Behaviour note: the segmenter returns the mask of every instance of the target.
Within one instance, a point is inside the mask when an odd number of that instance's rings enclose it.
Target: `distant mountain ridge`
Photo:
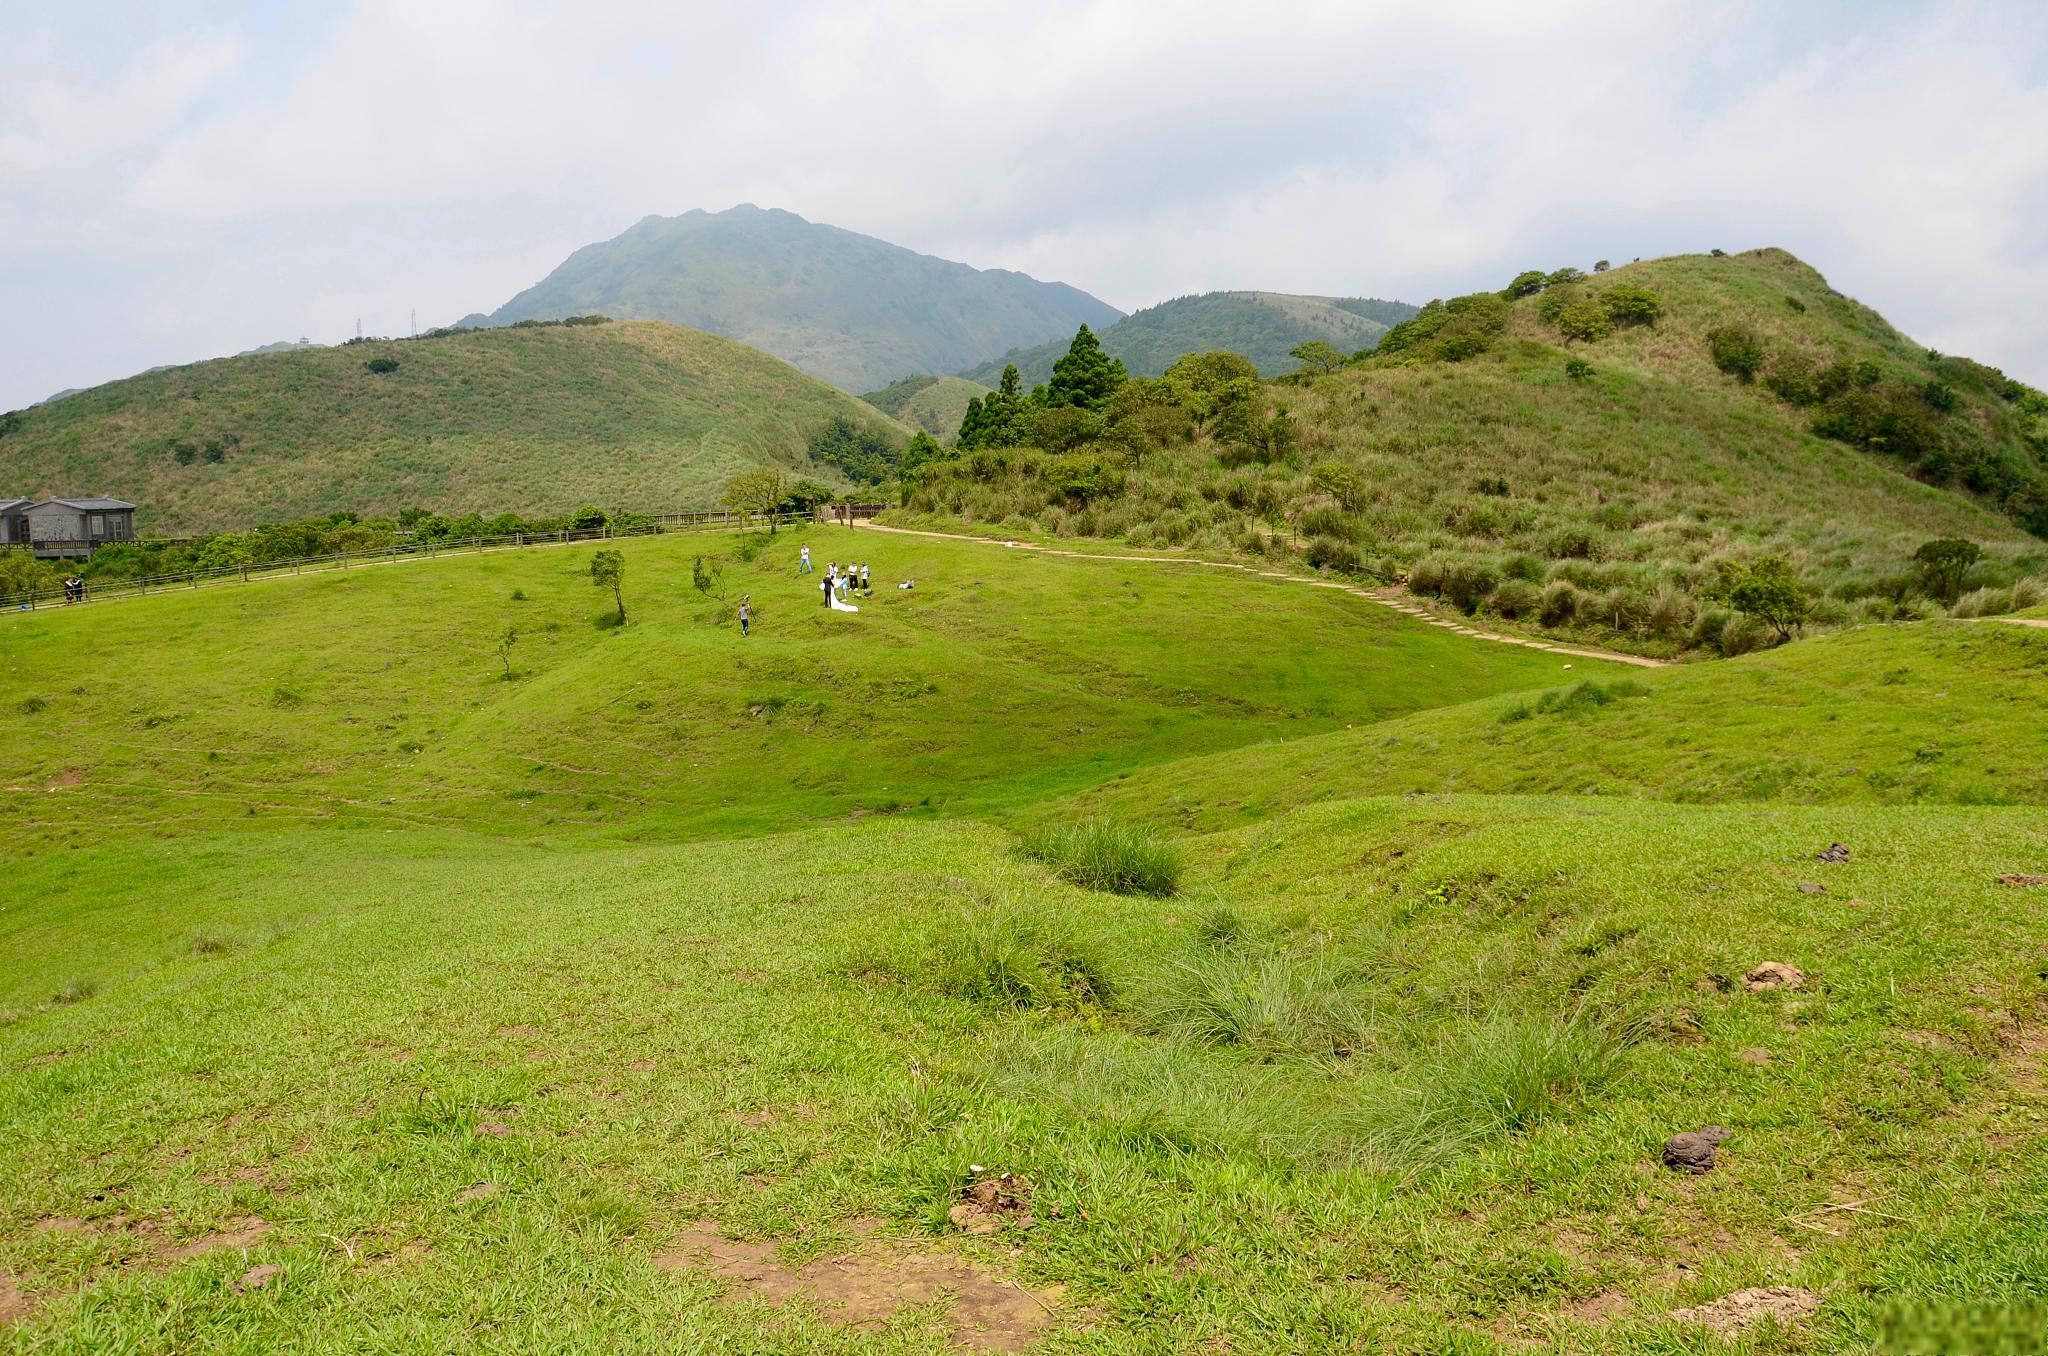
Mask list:
[[[619,236],[575,251],[548,276],[487,316],[465,317],[465,327],[599,312],[616,319],[659,319],[747,343],[851,393],[876,389],[909,374],[956,371],[1013,349],[1069,336],[1083,322],[1099,328],[1114,324],[1123,313],[1078,289],[1005,270],[984,270],[923,254],[848,230],[809,221],[791,212],[743,204],[718,214],[697,210],[675,217],[648,216]]]
[[[1343,298],[1256,291],[1227,291],[1181,297],[1135,312],[1098,333],[1105,351],[1123,360],[1131,376],[1158,376],[1180,356],[1209,349],[1225,349],[1247,356],[1268,377],[1298,366],[1288,352],[1303,342],[1322,339],[1348,354],[1375,345],[1388,328],[1416,314],[1419,308],[1407,303],[1370,298]],[[968,380],[993,386],[1007,363],[1017,365],[1026,387],[1048,379],[1054,362],[1066,351],[1069,335],[1044,344],[1019,348],[959,373]]]

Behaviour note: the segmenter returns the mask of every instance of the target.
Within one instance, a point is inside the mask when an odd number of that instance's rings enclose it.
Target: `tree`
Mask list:
[[[921,431],[915,434],[900,456],[898,467],[900,476],[907,481],[915,477],[929,463],[943,459],[945,451],[929,433]]]
[[[966,450],[1019,446],[1024,438],[1024,418],[1028,402],[1021,389],[1021,375],[1014,364],[1007,364],[1001,376],[998,389],[983,398],[978,405],[971,400],[957,440],[958,446]]]
[[[792,480],[779,466],[763,465],[738,474],[729,481],[723,493],[724,504],[743,513],[759,513],[768,516],[771,535],[776,531],[775,513],[788,497],[792,487]]]
[[[1759,619],[1771,627],[1781,641],[1789,641],[1812,614],[1813,596],[1785,559],[1776,556],[1764,556],[1746,566],[1725,560],[1717,566],[1719,577],[1714,592],[1741,613]]]
[[[1610,322],[1605,309],[1593,301],[1577,301],[1564,306],[1557,312],[1554,323],[1567,343],[1576,340],[1591,342],[1604,338],[1610,329]]]
[[[1539,270],[1529,270],[1518,274],[1500,294],[1505,300],[1512,300],[1542,292],[1547,284],[1547,275]]]
[[[827,487],[807,479],[798,479],[792,485],[779,507],[780,511],[796,513],[807,517],[814,515],[818,506],[829,503],[833,496],[832,491]],[[918,435],[927,439],[929,435]]]
[[[1290,351],[1290,355],[1302,363],[1302,370],[1327,373],[1338,369],[1349,361],[1346,355],[1334,346],[1322,340],[1310,340],[1296,346]]]
[[[1042,403],[1048,407],[1074,407],[1094,411],[1100,410],[1114,393],[1129,378],[1123,362],[1107,354],[1087,324],[1081,323],[1066,354],[1056,361]]]
[[[1930,594],[1945,604],[1953,604],[1960,594],[1968,571],[1983,555],[1977,544],[1961,539],[1937,539],[1925,543],[1916,550],[1913,559]]]
[[[592,531],[605,527],[609,520],[604,510],[593,505],[586,504],[578,509],[571,517],[569,527],[575,531]]]
[[[622,552],[607,549],[598,551],[590,561],[589,571],[594,587],[610,589],[617,609],[617,623],[623,625],[626,621],[626,611],[623,601],[623,581],[624,563]]]
[[[1355,512],[1364,508],[1370,501],[1370,488],[1362,475],[1349,464],[1325,462],[1314,466],[1310,476],[1311,484],[1318,490],[1333,497],[1344,509]]]
[[[1600,294],[1599,301],[1609,319],[1620,325],[1653,325],[1662,315],[1662,300],[1657,294],[1635,283],[1624,282],[1609,287]]]
[[[1595,262],[1593,271],[1597,274],[1607,272],[1611,266],[1610,261],[1602,259]]]
[[[1222,409],[1243,398],[1247,389],[1255,393],[1259,377],[1256,366],[1240,355],[1222,349],[1183,356],[1167,369],[1161,380],[1172,399],[1192,417],[1198,430]]]
[[[520,634],[515,626],[508,626],[499,639],[498,646],[504,667],[504,679],[511,682],[515,676],[510,663],[510,656]]]

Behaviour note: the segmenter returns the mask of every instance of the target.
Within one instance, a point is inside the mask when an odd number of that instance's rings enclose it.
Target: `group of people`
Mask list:
[[[828,562],[819,585],[824,606],[845,610],[856,610],[849,599],[856,593],[868,598],[872,596],[871,573],[868,565],[851,563],[842,566],[835,562]],[[811,558],[810,547],[806,544],[801,547],[798,570],[799,575],[816,572]]]
[[[64,596],[67,603],[73,603],[84,602],[86,595],[86,583],[81,577],[71,576],[63,580]]]

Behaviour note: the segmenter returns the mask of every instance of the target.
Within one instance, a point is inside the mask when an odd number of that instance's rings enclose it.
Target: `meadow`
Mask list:
[[[0,704],[24,739],[0,806],[0,1351],[1244,1352],[2034,1351],[2048,1336],[2042,1013],[2048,998],[2038,683],[2048,632],[1984,622],[1872,626],[1740,660],[1648,671],[1470,640],[1340,592],[1196,567],[1054,557],[978,543],[820,530],[813,554],[869,560],[879,587],[858,616],[830,613],[792,568],[798,537],[626,541],[628,623],[608,626],[581,547],[421,563],[0,619]],[[1731,1130],[1704,1176],[1662,1166],[1665,1138],[1712,1125]],[[1770,1289],[1779,1315],[1734,1328],[1727,1297]],[[99,674],[65,663],[87,636],[129,659]],[[1747,981],[1767,961],[1798,968],[1797,988]],[[758,616],[743,642],[730,617],[743,594]],[[1757,781],[1772,754],[1808,769]]]

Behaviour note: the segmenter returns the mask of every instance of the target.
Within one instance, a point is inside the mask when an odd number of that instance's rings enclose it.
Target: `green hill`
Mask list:
[[[1179,298],[1136,312],[1099,331],[1105,351],[1123,360],[1132,376],[1157,376],[1183,354],[1221,348],[1247,356],[1267,376],[1282,374],[1300,365],[1289,352],[1304,342],[1321,339],[1347,354],[1372,347],[1387,328],[1413,315],[1417,308],[1403,303],[1360,298],[1337,298],[1266,292],[1217,292]],[[993,388],[1006,364],[1017,364],[1026,387],[1049,379],[1054,362],[1066,352],[1072,331],[1040,345],[1018,349],[966,371],[961,375]]]
[[[596,312],[620,318],[664,320],[740,340],[852,393],[875,388],[909,374],[958,370],[1010,348],[1070,335],[1079,324],[1107,325],[1122,313],[1077,289],[1005,270],[979,270],[781,211],[743,204],[721,213],[694,211],[672,218],[649,216],[616,238],[579,249],[538,284],[522,292],[487,318],[491,325]]]
[[[2048,631],[1942,623],[1873,627],[1752,659],[1652,672],[1469,639],[1302,580],[821,527],[805,536],[621,540],[630,623],[604,626],[587,545],[456,556],[0,617],[0,703],[20,728],[0,807],[0,1351],[641,1350],[676,1344],[768,1353],[1017,1349],[1557,1352],[2035,1350],[2047,1334],[2048,1084],[2043,1083],[2041,677]],[[792,557],[806,539],[818,556],[869,560],[880,587],[856,615],[824,610]],[[1137,831],[1108,827],[1089,858],[1011,828],[1079,828],[1076,805],[1113,806]],[[1157,899],[1088,889],[1092,868],[1179,858]],[[1710,1172],[1666,1167],[1671,1135],[1723,1126]],[[1716,1339],[1763,1292],[1776,1315]],[[1748,978],[1792,966],[1796,989]],[[1758,766],[1810,768],[1754,786]]]
[[[1814,620],[1824,625],[1940,612],[1911,558],[1930,538],[1968,538],[1986,553],[1964,585],[1996,591],[2048,568],[2042,540],[2025,530],[2048,506],[2048,399],[1988,368],[1921,349],[1782,250],[1648,261],[1509,301],[1490,293],[1437,304],[1389,333],[1373,356],[1330,375],[1269,385],[1253,416],[1129,457],[1084,449],[1050,460],[1014,453],[1002,464],[940,463],[909,501],[920,514],[1147,544],[1286,554],[1312,548],[1316,561],[1396,580],[1449,608],[1488,614],[1508,625],[1614,639],[1651,651],[1740,650],[1765,638],[1714,600],[1719,563],[1782,554],[1816,592]],[[1660,312],[1648,324],[1610,321],[1603,298],[1640,288]],[[1739,337],[1759,358],[1754,380],[1721,370],[1711,335]],[[1549,317],[1561,302],[1592,333],[1572,339]],[[1102,463],[1102,475],[1078,476],[1081,462]],[[2041,596],[2024,584],[2018,606]]]
[[[950,441],[958,431],[969,401],[987,395],[990,388],[959,378],[922,375],[902,379],[881,390],[867,393],[863,399],[910,427],[930,434],[942,442]]]
[[[564,513],[585,502],[650,511],[713,504],[725,479],[750,465],[773,461],[826,483],[841,483],[836,473],[808,461],[807,439],[834,416],[885,424],[871,408],[769,356],[732,341],[662,323],[513,328],[253,355],[170,368],[105,385],[12,416],[0,442],[0,483],[23,495],[109,494],[136,502],[140,530],[158,533],[234,529],[259,521],[348,510],[387,515],[414,504],[450,511]],[[397,363],[389,372],[368,370],[379,359]]]

